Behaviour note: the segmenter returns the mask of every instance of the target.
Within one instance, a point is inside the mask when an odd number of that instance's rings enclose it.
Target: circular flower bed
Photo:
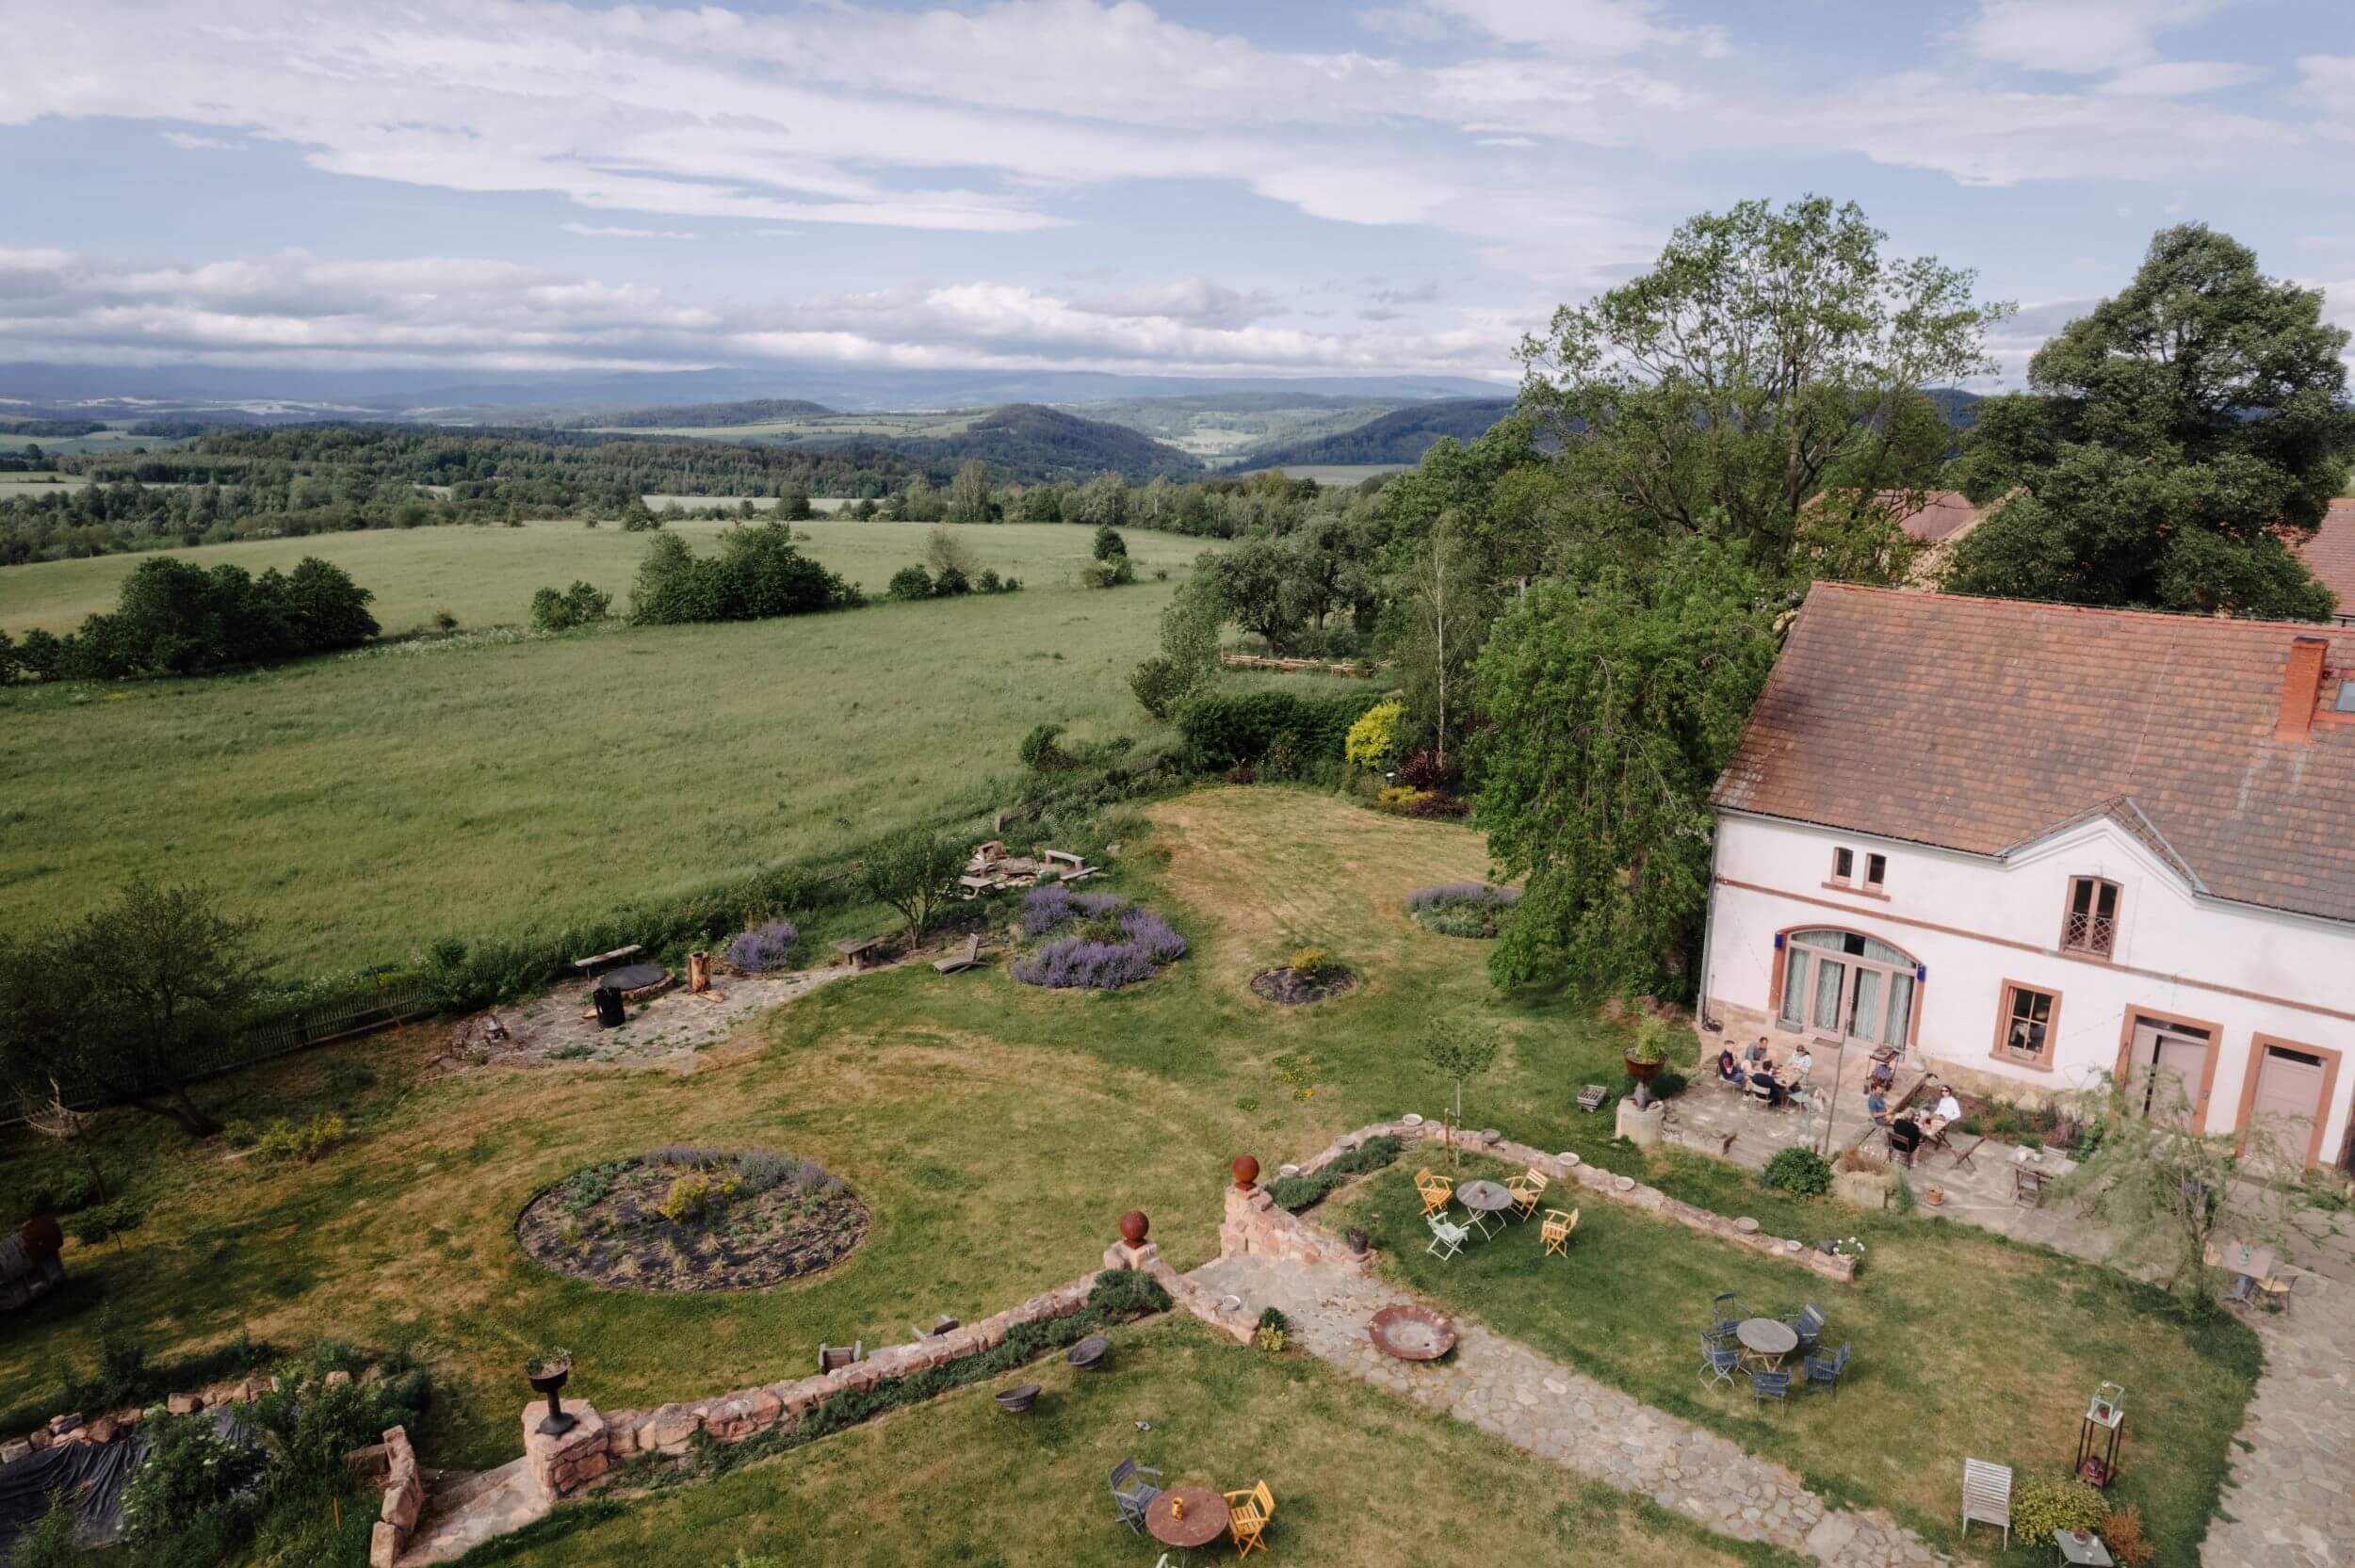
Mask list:
[[[1321,947],[1306,947],[1293,952],[1291,964],[1258,975],[1250,983],[1253,994],[1280,1005],[1294,1006],[1317,1002],[1353,988],[1356,976]]]
[[[1475,939],[1492,939],[1498,936],[1504,914],[1520,899],[1520,889],[1478,882],[1457,882],[1422,889],[1410,895],[1405,908],[1419,926],[1440,934]]]
[[[868,1209],[845,1186],[813,1162],[762,1149],[737,1151],[674,1146],[588,1168],[543,1191],[523,1210],[516,1228],[526,1253],[550,1269],[611,1287],[660,1291],[706,1291],[767,1286],[822,1270],[862,1243],[871,1224]]]
[[[1027,936],[1043,939],[1037,947],[1010,965],[1013,977],[1021,982],[1051,988],[1117,989],[1151,978],[1161,967],[1186,954],[1188,945],[1157,913],[1110,895],[1074,893],[1059,882],[1032,889],[1025,900],[1021,928]]]

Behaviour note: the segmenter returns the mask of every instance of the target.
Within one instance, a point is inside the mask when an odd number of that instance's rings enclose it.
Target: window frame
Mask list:
[[[1885,853],[1868,852],[1865,857],[1865,867],[1862,886],[1866,891],[1879,892],[1885,888],[1888,859]]]
[[[1830,881],[1834,885],[1848,886],[1853,885],[1855,871],[1855,850],[1849,847],[1840,846],[1833,849]]]
[[[2001,985],[1990,1056],[1993,1060],[2047,1074],[2055,1070],[2055,1060],[2063,999],[2062,991],[2049,984],[2023,981],[2006,978]],[[2050,1007],[2042,1025],[2045,1030],[2043,1050],[2034,1056],[2024,1056],[2015,1051],[2008,1043],[2016,997],[2022,992],[2050,998]]]
[[[2062,928],[2057,945],[2062,952],[2079,957],[2107,962],[2115,960],[2123,905],[2123,885],[2107,878],[2091,875],[2071,875],[2065,897]],[[2071,932],[2080,917],[2077,908],[2080,888],[2091,888],[2084,919],[2087,922],[2087,936],[2083,942],[2071,940]],[[2107,919],[2108,940],[2097,946],[2090,935],[2103,917],[2100,913],[2103,889],[2109,891],[2111,910]]]

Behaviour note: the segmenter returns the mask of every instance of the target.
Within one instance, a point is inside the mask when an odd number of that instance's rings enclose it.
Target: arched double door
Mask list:
[[[1783,1028],[1830,1042],[1853,1041],[1902,1049],[1908,1043],[1922,968],[1910,954],[1866,935],[1835,929],[1807,929],[1786,932],[1780,939],[1780,994],[1777,1019]]]

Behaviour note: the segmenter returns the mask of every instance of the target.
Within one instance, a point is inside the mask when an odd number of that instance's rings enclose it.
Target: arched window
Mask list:
[[[1778,1019],[1783,1028],[1834,1041],[1852,1040],[1901,1048],[1908,1044],[1916,990],[1923,971],[1911,955],[1865,934],[1833,929],[1795,929],[1778,937],[1781,986]]]

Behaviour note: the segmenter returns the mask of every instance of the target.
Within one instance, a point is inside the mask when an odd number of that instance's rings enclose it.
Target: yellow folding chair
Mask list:
[[[1535,1212],[1539,1200],[1549,1186],[1549,1179],[1541,1172],[1532,1168],[1518,1175],[1507,1178],[1504,1185],[1513,1198],[1515,1210],[1524,1220]]]
[[[1567,1243],[1579,1221],[1580,1210],[1565,1212],[1555,1209],[1548,1211],[1541,1229],[1541,1238],[1546,1253],[1566,1256]]]
[[[1437,1176],[1426,1168],[1417,1172],[1416,1185],[1422,1201],[1425,1217],[1444,1212],[1453,1197],[1453,1188],[1444,1178]]]
[[[1267,1483],[1262,1479],[1250,1490],[1226,1493],[1225,1497],[1229,1509],[1230,1536],[1238,1547],[1239,1560],[1249,1555],[1253,1549],[1267,1550],[1262,1535],[1273,1515],[1275,1503]]]

